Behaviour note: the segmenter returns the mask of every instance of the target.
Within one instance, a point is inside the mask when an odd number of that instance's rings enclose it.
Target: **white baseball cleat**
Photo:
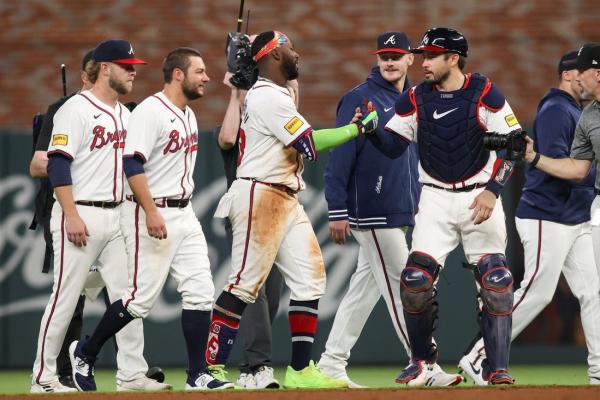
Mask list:
[[[79,391],[75,388],[72,388],[64,385],[57,380],[50,382],[37,384],[39,383],[32,382],[30,392],[33,393],[62,393],[75,392]]]
[[[348,388],[355,389],[368,388],[368,386],[364,386],[357,383],[351,380],[347,374],[345,367],[335,365],[324,362],[322,358],[317,365],[321,372],[331,378],[335,379],[339,379],[344,381],[348,383]]]
[[[116,391],[162,391],[171,390],[172,386],[168,384],[164,383],[160,383],[155,380],[149,378],[145,376],[129,381],[124,381],[117,379],[117,384]]]
[[[275,389],[280,388],[280,383],[276,380],[274,376],[274,369],[268,366],[264,365],[259,367],[256,371],[253,376],[255,384],[255,388],[260,389]]]
[[[425,386],[438,387],[444,387],[457,385],[463,381],[463,377],[459,374],[451,374],[444,372],[442,368],[436,363],[428,365],[426,375],[426,381]]]
[[[483,377],[482,361],[486,358],[484,355],[472,350],[471,352],[463,356],[460,360],[458,365],[459,371],[467,375],[471,378],[476,385],[481,386],[485,386],[489,384]]]
[[[256,382],[253,374],[251,373],[242,372],[236,382],[236,386],[237,386],[244,389],[256,389]]]

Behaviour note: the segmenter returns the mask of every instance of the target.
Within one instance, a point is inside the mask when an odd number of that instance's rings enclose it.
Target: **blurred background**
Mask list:
[[[31,152],[31,120],[35,113],[42,112],[62,95],[59,64],[66,64],[68,93],[80,87],[79,70],[83,54],[105,38],[123,38],[132,42],[137,56],[150,64],[138,67],[133,92],[122,101],[139,101],[162,88],[161,61],[173,47],[190,46],[201,50],[211,79],[204,98],[193,104],[202,132],[195,174],[196,191],[193,203],[208,240],[212,267],[217,289],[225,283],[230,261],[223,226],[211,217],[225,186],[221,157],[210,132],[222,119],[230,91],[221,83],[225,70],[224,46],[227,33],[235,29],[239,2],[235,0],[181,0],[173,3],[165,0],[76,0],[3,0],[0,4],[0,234],[0,368],[29,368],[33,362],[40,319],[52,287],[52,274],[42,274],[43,246],[42,231],[28,231],[37,184],[27,173]],[[463,32],[470,45],[467,72],[479,72],[490,77],[507,97],[523,127],[531,127],[538,102],[546,91],[557,83],[556,66],[561,55],[589,41],[599,41],[600,0],[501,0],[489,1],[317,0],[288,1],[246,0],[246,9],[250,9],[249,33],[278,29],[288,34],[300,56],[300,112],[316,127],[333,127],[338,99],[347,91],[364,80],[375,63],[376,36],[390,30],[405,31],[416,46],[425,30],[433,26],[448,26]],[[562,278],[553,302],[513,344],[512,363],[585,363],[586,350],[578,314],[578,305]],[[313,358],[319,359],[336,309],[356,264],[357,248],[353,242],[343,247],[335,245],[327,238],[327,209],[323,194],[322,173],[327,157],[323,156],[304,173],[309,186],[301,198],[319,236],[328,271],[327,293],[320,305],[320,325]],[[477,329],[475,318],[475,290],[471,273],[461,267],[463,257],[460,249],[449,258],[439,284],[441,309],[437,335],[442,363],[456,363]],[[174,282],[169,282],[145,326],[148,363],[179,367],[186,363],[179,321],[180,308]],[[407,360],[383,305],[379,303],[350,359],[354,364],[404,364]],[[503,197],[509,230],[508,257],[517,279],[523,274],[522,250],[513,223],[514,210],[523,180],[519,167]],[[290,357],[285,295],[275,327],[273,357],[276,364],[284,364]],[[84,332],[90,333],[104,309],[102,302],[87,305]],[[420,56],[408,73],[411,84],[421,80]],[[112,346],[105,346],[100,365],[112,365],[114,358]],[[231,363],[240,355],[238,345]]]

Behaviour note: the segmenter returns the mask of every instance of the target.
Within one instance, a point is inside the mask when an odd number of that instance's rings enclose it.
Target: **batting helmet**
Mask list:
[[[454,52],[464,57],[467,57],[468,49],[467,41],[463,34],[451,28],[439,27],[435,27],[430,29],[425,33],[421,42],[417,48],[412,50],[413,53],[434,52]]]

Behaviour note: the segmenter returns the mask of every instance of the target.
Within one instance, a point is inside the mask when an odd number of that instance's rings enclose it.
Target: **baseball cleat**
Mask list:
[[[255,389],[275,389],[280,388],[279,382],[275,379],[274,374],[274,369],[268,366],[263,365],[256,370],[253,375],[253,379],[255,383]]]
[[[61,381],[53,381],[46,383],[40,383],[40,384],[33,382],[31,386],[30,393],[60,393],[77,392],[76,388],[69,387],[59,382]]]
[[[173,386],[148,378],[147,376],[143,376],[139,378],[129,381],[123,381],[118,379],[117,384],[116,391],[162,391],[171,390]]]
[[[241,372],[240,375],[235,384],[238,387],[244,389],[256,389],[256,383],[253,373]]]
[[[327,363],[326,360],[324,362],[324,358],[321,358],[317,365],[320,371],[331,378],[338,379],[345,381],[350,389],[356,389],[367,388],[367,386],[361,385],[351,380],[347,374],[345,367],[337,365],[332,365],[335,363]]]
[[[77,390],[73,380],[72,375],[66,375],[68,376],[63,376],[59,377],[59,382],[64,386]]]
[[[600,378],[596,377],[590,377],[589,380],[589,384],[592,385],[600,385]]]
[[[483,378],[483,373],[482,362],[485,358],[482,354],[477,354],[473,357],[474,356],[470,353],[461,358],[458,365],[459,373],[464,374],[471,378],[476,385],[480,386],[484,386],[489,383]]]
[[[188,372],[188,376],[184,390],[191,391],[217,390],[234,389],[234,384],[225,380],[223,381],[219,380],[211,371],[207,370],[191,375]]]
[[[495,371],[490,374],[488,378],[489,384],[494,385],[506,384],[511,385],[515,383],[515,380],[509,375],[507,371],[503,370],[499,370],[501,371]]]
[[[76,387],[80,391],[96,391],[96,385],[94,377],[94,366],[96,359],[95,357],[89,357],[83,354],[82,347],[87,339],[72,342],[69,348],[69,355],[72,367],[73,381]]]
[[[149,368],[145,376],[156,381],[160,383],[163,383],[165,379],[165,375],[163,371],[160,367],[153,367]]]
[[[339,388],[348,388],[348,384],[345,380],[331,378],[323,373],[315,366],[314,361],[310,360],[309,365],[298,372],[290,366],[287,367],[286,373],[283,386],[286,388],[312,388],[316,389]]]
[[[425,386],[436,387],[441,387],[454,386],[459,384],[463,381],[463,377],[459,374],[451,374],[444,372],[442,368],[436,363],[429,365],[425,368],[426,374],[426,381]],[[407,385],[411,386],[411,382]]]
[[[425,374],[423,374],[424,361],[411,361],[408,366],[404,368],[395,380],[396,383],[407,384],[417,378],[421,378],[416,382],[414,382],[411,386],[425,386]]]

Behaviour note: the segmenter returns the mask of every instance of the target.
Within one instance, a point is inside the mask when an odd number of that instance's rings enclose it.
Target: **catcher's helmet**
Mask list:
[[[425,33],[421,42],[417,48],[412,50],[413,53],[434,52],[454,52],[462,56],[467,57],[468,49],[467,41],[463,34],[451,28],[439,27],[435,27],[430,29]]]

